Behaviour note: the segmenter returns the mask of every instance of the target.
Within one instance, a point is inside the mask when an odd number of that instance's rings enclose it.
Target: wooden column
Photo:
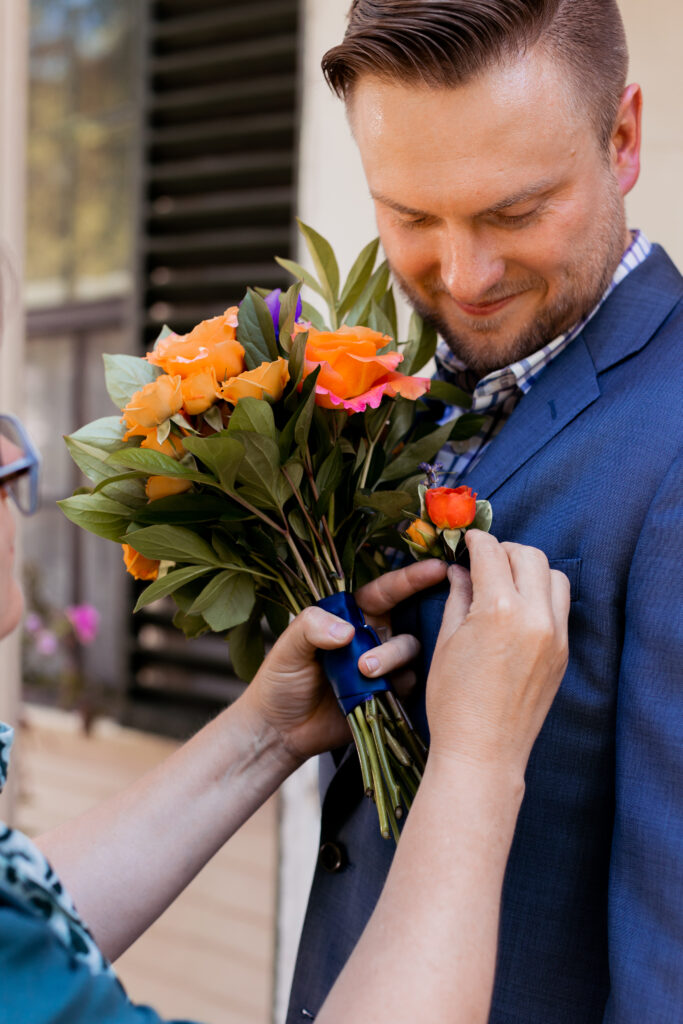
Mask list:
[[[0,343],[0,410],[21,415],[21,400],[23,387],[24,335],[24,314],[22,301],[25,193],[25,152],[28,70],[28,0],[2,0],[0,7],[0,257],[2,263],[3,322]],[[15,635],[0,642],[0,719],[16,725],[20,706],[20,654],[19,635]],[[0,799],[0,817],[7,821],[12,819],[17,776],[15,756],[10,784]],[[17,538],[17,572],[20,572],[20,536]]]

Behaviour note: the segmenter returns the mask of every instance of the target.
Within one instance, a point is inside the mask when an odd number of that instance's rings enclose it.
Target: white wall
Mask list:
[[[23,345],[23,312],[20,290],[23,271],[24,201],[24,160],[26,103],[28,14],[26,0],[3,0],[0,4],[0,251],[12,264],[12,281],[3,275],[4,304],[2,337],[0,341],[0,411],[21,414],[17,404],[22,390]],[[18,715],[20,688],[20,663],[19,636],[15,636],[0,643],[0,719],[16,725]],[[9,787],[0,799],[0,819],[9,820],[12,816],[13,794],[16,787],[16,762]]]
[[[644,229],[650,240],[662,243],[679,267],[683,269],[683,205],[680,199],[680,191],[683,180],[683,117],[681,113],[681,99],[683,95],[683,62],[681,58],[681,41],[683,37],[683,3],[679,0],[618,0],[625,22],[631,57],[629,80],[640,83],[644,94],[643,158],[641,179],[627,202],[630,225]]]

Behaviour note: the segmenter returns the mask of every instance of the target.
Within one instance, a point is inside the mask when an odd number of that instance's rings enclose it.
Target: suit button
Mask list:
[[[346,867],[347,861],[346,851],[342,844],[327,841],[322,844],[319,851],[319,863],[322,868],[330,873],[335,873],[341,871]]]

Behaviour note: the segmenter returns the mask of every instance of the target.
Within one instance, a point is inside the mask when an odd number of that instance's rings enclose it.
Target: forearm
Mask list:
[[[105,954],[112,960],[119,956],[167,907],[230,836],[274,791],[293,769],[274,733],[263,726],[242,698],[164,762],[119,795],[41,837],[37,842],[54,867]]]
[[[484,769],[464,764],[429,764],[421,787],[406,823],[389,876],[371,920],[318,1017],[319,1024],[341,1024],[355,1018],[373,1024],[447,1019],[454,1024],[484,1024],[488,1017],[495,968],[501,886],[523,791],[522,774]]]

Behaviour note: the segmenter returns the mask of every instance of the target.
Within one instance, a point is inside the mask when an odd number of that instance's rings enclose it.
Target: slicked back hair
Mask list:
[[[628,71],[628,52],[623,24],[616,0],[354,0],[343,42],[323,55],[322,69],[331,88],[343,99],[350,99],[355,84],[362,75],[372,75],[390,81],[444,88],[461,86],[494,66],[519,57],[536,45],[565,66],[577,98],[589,112],[604,148],[609,145]]]

